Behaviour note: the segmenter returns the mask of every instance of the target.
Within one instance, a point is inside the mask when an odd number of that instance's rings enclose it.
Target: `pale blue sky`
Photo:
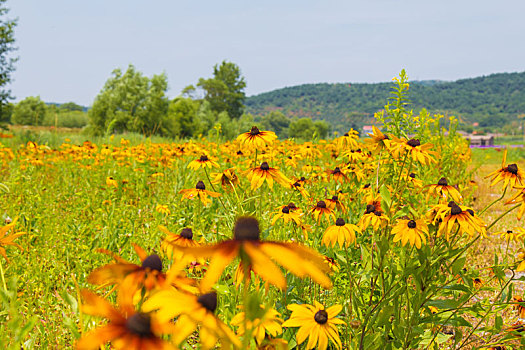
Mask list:
[[[39,94],[44,101],[63,102],[72,101],[89,106],[115,67],[126,68],[130,63],[147,75],[166,72],[169,80],[169,96],[176,97],[185,86],[196,82],[198,78],[211,76],[213,65],[226,59],[239,65],[246,79],[248,95],[299,84],[321,82],[369,82],[388,81],[404,67],[412,80],[433,79],[452,80],[500,72],[525,71],[525,0],[441,0],[437,1],[413,0],[311,1],[307,0],[223,1],[113,0],[8,0],[9,16],[20,18],[16,32],[19,60],[11,88],[17,100]]]

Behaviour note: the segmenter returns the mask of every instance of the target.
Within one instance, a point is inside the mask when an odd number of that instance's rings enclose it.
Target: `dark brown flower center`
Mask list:
[[[125,326],[128,331],[142,338],[146,338],[153,337],[154,335],[151,329],[151,317],[147,314],[138,312],[134,314],[126,320]]]
[[[462,213],[462,209],[457,205],[453,205],[452,207],[451,205],[451,215],[457,215]]]
[[[315,314],[314,319],[317,323],[322,325],[327,323],[328,319],[328,315],[326,311],[324,310],[320,310]]]
[[[507,172],[509,172],[514,175],[517,175],[518,171],[518,166],[515,164],[509,164],[506,169]]]
[[[256,218],[250,217],[241,217],[235,222],[234,233],[234,240],[259,240],[260,236],[259,224]]]
[[[412,229],[415,228],[416,228],[416,222],[414,220],[410,220],[407,224],[408,227]]]
[[[193,237],[193,233],[191,228],[185,228],[181,230],[180,236],[181,236],[187,239],[192,239]]]
[[[333,201],[338,201],[338,196],[336,195],[335,194],[332,198]]]
[[[450,201],[448,204],[448,208],[449,207],[457,206],[457,205],[454,201]]]
[[[287,206],[284,206],[282,209],[282,213],[287,214],[289,214],[290,210],[291,209]]]
[[[209,292],[211,293],[204,294],[198,297],[197,301],[206,309],[211,312],[214,313],[216,309],[217,305],[217,294],[214,292]]]
[[[442,177],[438,182],[438,185],[441,186],[448,186],[448,182],[447,182],[446,178]]]
[[[375,210],[375,206],[372,204],[368,204],[366,208],[366,210],[365,214],[373,213]]]
[[[350,134],[346,133],[342,136],[348,137],[349,135]]]
[[[297,209],[296,205],[292,202],[287,205],[289,209],[293,210]]]
[[[203,190],[205,190],[206,186],[205,188],[205,185],[203,181],[198,181],[198,183],[196,185],[196,189]]]
[[[511,234],[514,232],[511,230],[507,230],[507,234]]]
[[[316,206],[318,207],[316,208],[326,208],[326,203],[323,201],[319,201]]]
[[[301,187],[301,184],[298,182],[296,182],[292,185],[295,187]]]
[[[366,184],[362,187],[365,189],[370,188],[371,185],[370,184]]]
[[[474,211],[471,209],[467,209],[466,211],[472,216],[474,216]]]
[[[410,139],[407,143],[409,146],[414,147],[420,146],[421,144],[419,140],[420,139]]]
[[[270,168],[267,162],[263,162],[260,167],[260,169],[266,171],[270,169]]]
[[[201,163],[202,162],[205,162],[209,160],[207,156],[206,155],[202,155],[200,158]]]
[[[409,177],[413,178],[417,178],[416,177],[415,173],[411,173],[410,172]]]
[[[342,218],[338,218],[336,221],[336,226],[344,226],[345,224],[345,220]]]
[[[378,210],[374,211],[374,214],[379,217],[380,215],[381,217],[382,213],[381,211],[376,211]]]
[[[243,152],[239,150],[238,152],[237,150],[237,155],[243,155]]]
[[[307,179],[305,177],[301,177],[300,180],[300,181],[304,181],[303,182]]]
[[[152,270],[156,270],[160,272],[162,271],[162,262],[160,258],[157,254],[153,254],[149,256],[142,262],[142,268],[149,268]]]
[[[336,174],[341,173],[341,171],[339,167],[336,167],[332,172],[332,174]]]
[[[251,131],[250,129],[250,134],[252,135],[256,135],[260,134],[260,133],[259,129],[255,126],[252,126]]]

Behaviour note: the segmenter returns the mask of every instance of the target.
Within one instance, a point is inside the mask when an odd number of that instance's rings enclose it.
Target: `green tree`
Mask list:
[[[278,136],[282,138],[287,136],[288,128],[291,122],[290,118],[286,117],[281,111],[277,110],[276,111],[272,111],[262,118],[261,125],[263,129],[268,130],[275,132]]]
[[[14,29],[17,24],[17,20],[10,19],[6,18],[9,11],[9,9],[5,7],[6,0],[0,0],[0,119],[2,120],[7,119],[6,112],[8,115],[11,109],[7,106],[8,100],[12,98],[11,91],[4,87],[11,81],[11,75],[14,70],[14,64],[18,59],[9,55],[16,50],[14,34]]]
[[[12,123],[20,125],[43,125],[46,114],[47,108],[46,104],[41,100],[39,96],[35,97],[30,96],[16,104],[13,110],[12,118],[11,119]]]
[[[234,63],[224,61],[219,65],[214,66],[213,78],[204,79],[200,77],[197,87],[202,89],[204,94],[204,98],[210,105],[211,110],[217,113],[226,112],[231,118],[238,119],[243,113],[244,109],[245,91],[246,83],[244,77],[241,76],[240,68]],[[182,90],[184,94],[194,97],[196,88],[191,85]]]
[[[151,78],[143,76],[141,72],[135,70],[134,65],[130,65],[124,74],[119,68],[113,71],[113,76],[107,80],[103,88],[95,100],[92,107],[89,111],[91,133],[98,134],[129,131],[141,133],[146,135],[157,134],[168,134],[167,115],[169,103],[168,99],[165,95],[167,88],[167,78],[165,74],[155,75]]]
[[[61,104],[60,103],[59,109],[65,111],[84,111],[84,107],[77,104],[73,102],[69,102]]]
[[[324,121],[317,121],[313,122],[310,118],[302,118],[300,119],[294,120],[290,123],[288,133],[289,137],[298,139],[303,140],[311,140],[314,138],[325,138],[328,132],[329,128],[329,124]]]
[[[199,125],[196,119],[197,113],[199,109],[200,103],[189,98],[177,97],[170,102],[168,110],[168,117],[170,133],[174,136],[185,138],[194,136],[199,130]]]

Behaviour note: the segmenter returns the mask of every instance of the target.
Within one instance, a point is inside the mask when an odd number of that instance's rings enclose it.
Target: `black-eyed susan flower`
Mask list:
[[[166,205],[158,204],[155,209],[158,213],[163,214],[167,216],[168,216],[172,213],[171,212],[168,205]]]
[[[271,131],[260,131],[257,126],[253,126],[249,132],[243,133],[237,137],[237,140],[248,145],[253,146],[257,148],[263,148],[265,145],[273,143],[277,138],[276,134]]]
[[[84,301],[81,307],[82,312],[90,315],[103,317],[109,319],[108,323],[86,334],[76,343],[76,350],[96,350],[101,348],[108,343],[111,343],[112,348],[118,349],[129,350],[162,349],[167,350],[176,348],[172,344],[162,338],[166,335],[173,334],[174,328],[169,320],[159,321],[156,316],[150,313],[139,312],[135,311],[133,304],[126,302],[121,303],[118,309],[114,307],[106,300],[87,290],[82,290],[81,293]],[[130,300],[130,298],[124,298],[123,300]]]
[[[295,190],[299,191],[299,192],[304,198],[308,198],[310,197],[309,193],[304,187],[303,183],[298,181],[295,182],[291,183],[290,182],[290,187]]]
[[[92,284],[99,285],[110,285],[117,284],[120,286],[118,295],[119,305],[123,302],[132,303],[127,300],[122,301],[122,298],[127,296],[133,298],[135,294],[144,288],[147,292],[157,287],[165,285],[166,281],[166,275],[162,270],[162,262],[159,256],[155,254],[149,255],[140,247],[134,243],[134,248],[141,261],[141,265],[134,264],[123,259],[114,253],[104,249],[99,249],[99,251],[112,257],[117,262],[108,264],[96,269],[88,276],[87,281]]]
[[[447,204],[439,204],[433,208],[431,210],[429,215],[433,223],[439,225],[437,236],[445,235],[445,237],[448,241],[456,223],[460,227],[461,233],[465,232],[472,236],[476,233],[484,234],[486,230],[485,224],[479,217],[475,216],[474,211],[470,208],[458,205],[453,200]]]
[[[521,219],[525,213],[525,186],[518,186],[514,187],[519,191],[513,195],[505,204],[516,204],[521,203],[521,205],[517,215],[518,220],[522,220]]]
[[[176,234],[170,231],[163,225],[159,225],[158,228],[161,231],[166,234],[164,239],[161,244],[161,248],[166,254],[169,258],[174,259],[179,259],[182,257],[182,253],[177,249],[180,247],[192,247],[199,246],[199,243],[193,240],[193,232],[191,228],[183,228],[180,232],[180,234]]]
[[[335,272],[339,271],[339,265],[334,258],[326,256],[323,256],[324,259],[327,265],[330,267],[331,271]]]
[[[315,206],[312,207],[311,212],[316,222],[320,223],[323,217],[330,223],[336,220],[335,215],[332,209],[328,208],[325,201],[318,201]]]
[[[216,173],[212,174],[212,179],[213,177],[212,183],[217,184],[221,184],[222,188],[228,191],[233,189],[231,188],[237,187],[239,184],[239,179],[235,172],[235,168],[230,168],[228,169],[227,169],[221,173]]]
[[[389,137],[385,135],[375,126],[373,126],[373,133],[369,134],[370,138],[365,138],[365,143],[369,146],[370,152],[371,150],[374,154],[378,152],[386,147],[390,139]]]
[[[525,302],[522,298],[518,296],[514,296],[512,299],[512,300],[515,304],[514,303],[513,309],[518,311],[518,317],[522,319],[525,319]]]
[[[202,155],[199,159],[194,160],[189,163],[187,167],[194,170],[197,170],[201,168],[214,168],[212,167],[218,168],[219,166],[215,161],[211,159],[206,155]]]
[[[341,199],[339,195],[333,195],[332,197],[324,200],[328,208],[332,209],[333,210],[339,210],[344,213],[346,213],[347,209],[343,202],[342,203]]]
[[[326,171],[329,176],[337,183],[339,183],[348,182],[349,180],[348,176],[342,171],[340,167],[335,167],[332,171],[331,169]]]
[[[286,224],[292,221],[293,222],[299,227],[302,223],[300,216],[301,218],[301,212],[297,210],[290,210],[290,207],[286,206],[281,206],[283,207],[279,207],[272,220],[271,224],[274,225],[279,219],[283,219],[284,223]]]
[[[106,185],[109,187],[113,187],[117,188],[118,187],[118,183],[113,177],[109,176],[110,177],[106,177]]]
[[[330,341],[337,349],[342,349],[342,345],[337,328],[337,324],[345,324],[344,321],[336,317],[342,311],[342,306],[336,305],[325,309],[324,306],[316,301],[314,301],[314,305],[304,304],[302,305],[294,304],[286,306],[292,313],[289,319],[282,324],[283,327],[300,327],[296,335],[298,344],[301,344],[308,338],[306,349],[315,349],[326,350]]]
[[[364,215],[359,219],[358,225],[362,231],[363,231],[371,225],[376,232],[380,228],[384,228],[390,221],[388,217],[383,213],[380,207],[380,202],[378,206],[373,204],[367,204]]]
[[[415,246],[419,249],[421,248],[422,244],[426,244],[426,238],[428,234],[428,227],[424,219],[412,220],[406,219],[398,219],[396,224],[393,228],[391,233],[395,235],[393,241],[396,242],[401,241],[401,244],[404,246],[409,242],[411,246]]]
[[[359,138],[359,134],[356,130],[352,129],[351,130],[345,133],[340,137],[336,139],[335,140],[336,143],[338,147],[343,149],[346,148],[356,148],[358,144],[357,143],[357,139]]]
[[[397,137],[392,136],[392,141],[390,144],[390,150],[395,157],[398,158],[407,154],[408,158],[410,158],[414,161],[425,165],[429,165],[436,161],[432,156],[436,153],[429,150],[432,149],[433,145],[429,143],[421,144],[420,140],[414,138],[409,140],[396,138]]]
[[[236,257],[240,257],[246,275],[252,270],[264,280],[284,290],[287,282],[280,269],[275,265],[274,261],[281,265],[292,273],[302,278],[308,276],[325,288],[331,288],[331,281],[325,274],[328,270],[321,256],[316,252],[306,247],[294,243],[284,242],[261,241],[258,221],[252,217],[240,217],[236,222],[234,228],[233,239],[221,242],[210,246],[193,247],[181,248],[185,253],[202,258],[210,257],[211,261],[207,272],[200,285],[203,291],[208,291],[220,277],[224,268],[232,262]]]
[[[9,263],[6,252],[5,246],[13,246],[23,251],[23,247],[14,242],[15,239],[25,234],[25,232],[20,232],[12,233],[8,235],[8,232],[12,230],[16,224],[17,218],[15,220],[0,228],[0,254],[7,260],[5,261]]]
[[[193,200],[195,198],[199,198],[201,202],[202,202],[204,206],[208,205],[211,201],[207,196],[216,198],[220,196],[219,193],[206,190],[205,185],[203,181],[198,181],[195,188],[188,189],[184,189],[178,192],[182,195],[182,200],[187,199]]]
[[[322,239],[322,243],[326,246],[334,247],[338,243],[340,247],[348,246],[355,243],[356,237],[356,233],[360,233],[360,229],[356,225],[352,224],[347,224],[343,218],[338,218],[335,223],[336,224],[327,228],[324,234]]]
[[[493,186],[502,181],[505,189],[509,184],[513,187],[523,184],[524,174],[518,167],[517,164],[510,164],[505,166],[506,163],[507,151],[506,149],[503,156],[502,167],[486,176],[491,178],[490,180],[492,181],[490,186]]]
[[[246,329],[251,330],[251,335],[256,341],[257,345],[261,345],[267,336],[275,337],[282,333],[281,323],[284,321],[280,318],[281,314],[272,308],[266,308],[262,304],[259,310],[253,315],[249,315],[247,320],[244,310],[234,316],[230,323],[234,326],[239,327],[237,334],[241,336],[245,335]]]
[[[442,200],[447,202],[451,200],[458,202],[462,202],[462,197],[458,190],[453,186],[448,185],[448,182],[446,178],[442,177],[436,184],[429,185],[429,189],[427,195],[427,202],[431,194],[438,197]]]
[[[267,162],[263,162],[259,167],[256,167],[249,170],[246,175],[250,181],[252,190],[256,190],[257,188],[261,187],[265,180],[270,188],[273,188],[274,181],[280,184],[285,187],[290,187],[291,180],[289,179],[276,168],[271,168]]]
[[[518,262],[517,260],[518,266],[517,264],[516,271],[519,272],[524,271],[525,269],[525,250],[523,249],[519,249],[517,255]]]
[[[213,292],[208,293],[198,296],[192,294],[179,292],[173,289],[164,289],[157,292],[144,302],[143,309],[148,312],[154,312],[155,317],[163,322],[167,322],[178,316],[176,324],[176,332],[173,338],[174,343],[178,345],[183,341],[200,326],[199,331],[201,348],[206,350],[214,348],[218,340],[221,340],[221,348],[229,348],[233,345],[237,348],[241,347],[240,341],[229,327],[220,320],[215,314],[217,306],[217,294]]]
[[[414,173],[411,173],[406,176],[406,180],[408,184],[412,184],[415,188],[422,188],[423,186],[423,182],[416,177],[418,176]]]
[[[514,241],[518,242],[519,241],[523,241],[525,237],[525,229],[520,227],[515,227],[515,228],[494,233],[494,235],[498,235],[507,242]]]

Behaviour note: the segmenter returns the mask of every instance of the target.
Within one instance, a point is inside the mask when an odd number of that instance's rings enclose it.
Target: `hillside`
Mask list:
[[[500,127],[516,119],[517,115],[525,112],[525,73],[501,73],[480,77],[447,82],[433,80],[410,83],[410,97],[413,103],[412,107],[417,113],[422,107],[432,112],[439,112],[460,117],[466,125],[476,122],[482,127],[489,128]],[[320,84],[308,84],[284,88],[249,97],[245,101],[247,111],[257,116],[263,116],[273,110],[279,110],[289,117],[308,117],[314,119],[323,119],[329,121],[335,129],[358,128],[373,121],[373,113],[382,109],[389,97],[391,83],[362,84],[344,83],[330,84],[322,83]]]

